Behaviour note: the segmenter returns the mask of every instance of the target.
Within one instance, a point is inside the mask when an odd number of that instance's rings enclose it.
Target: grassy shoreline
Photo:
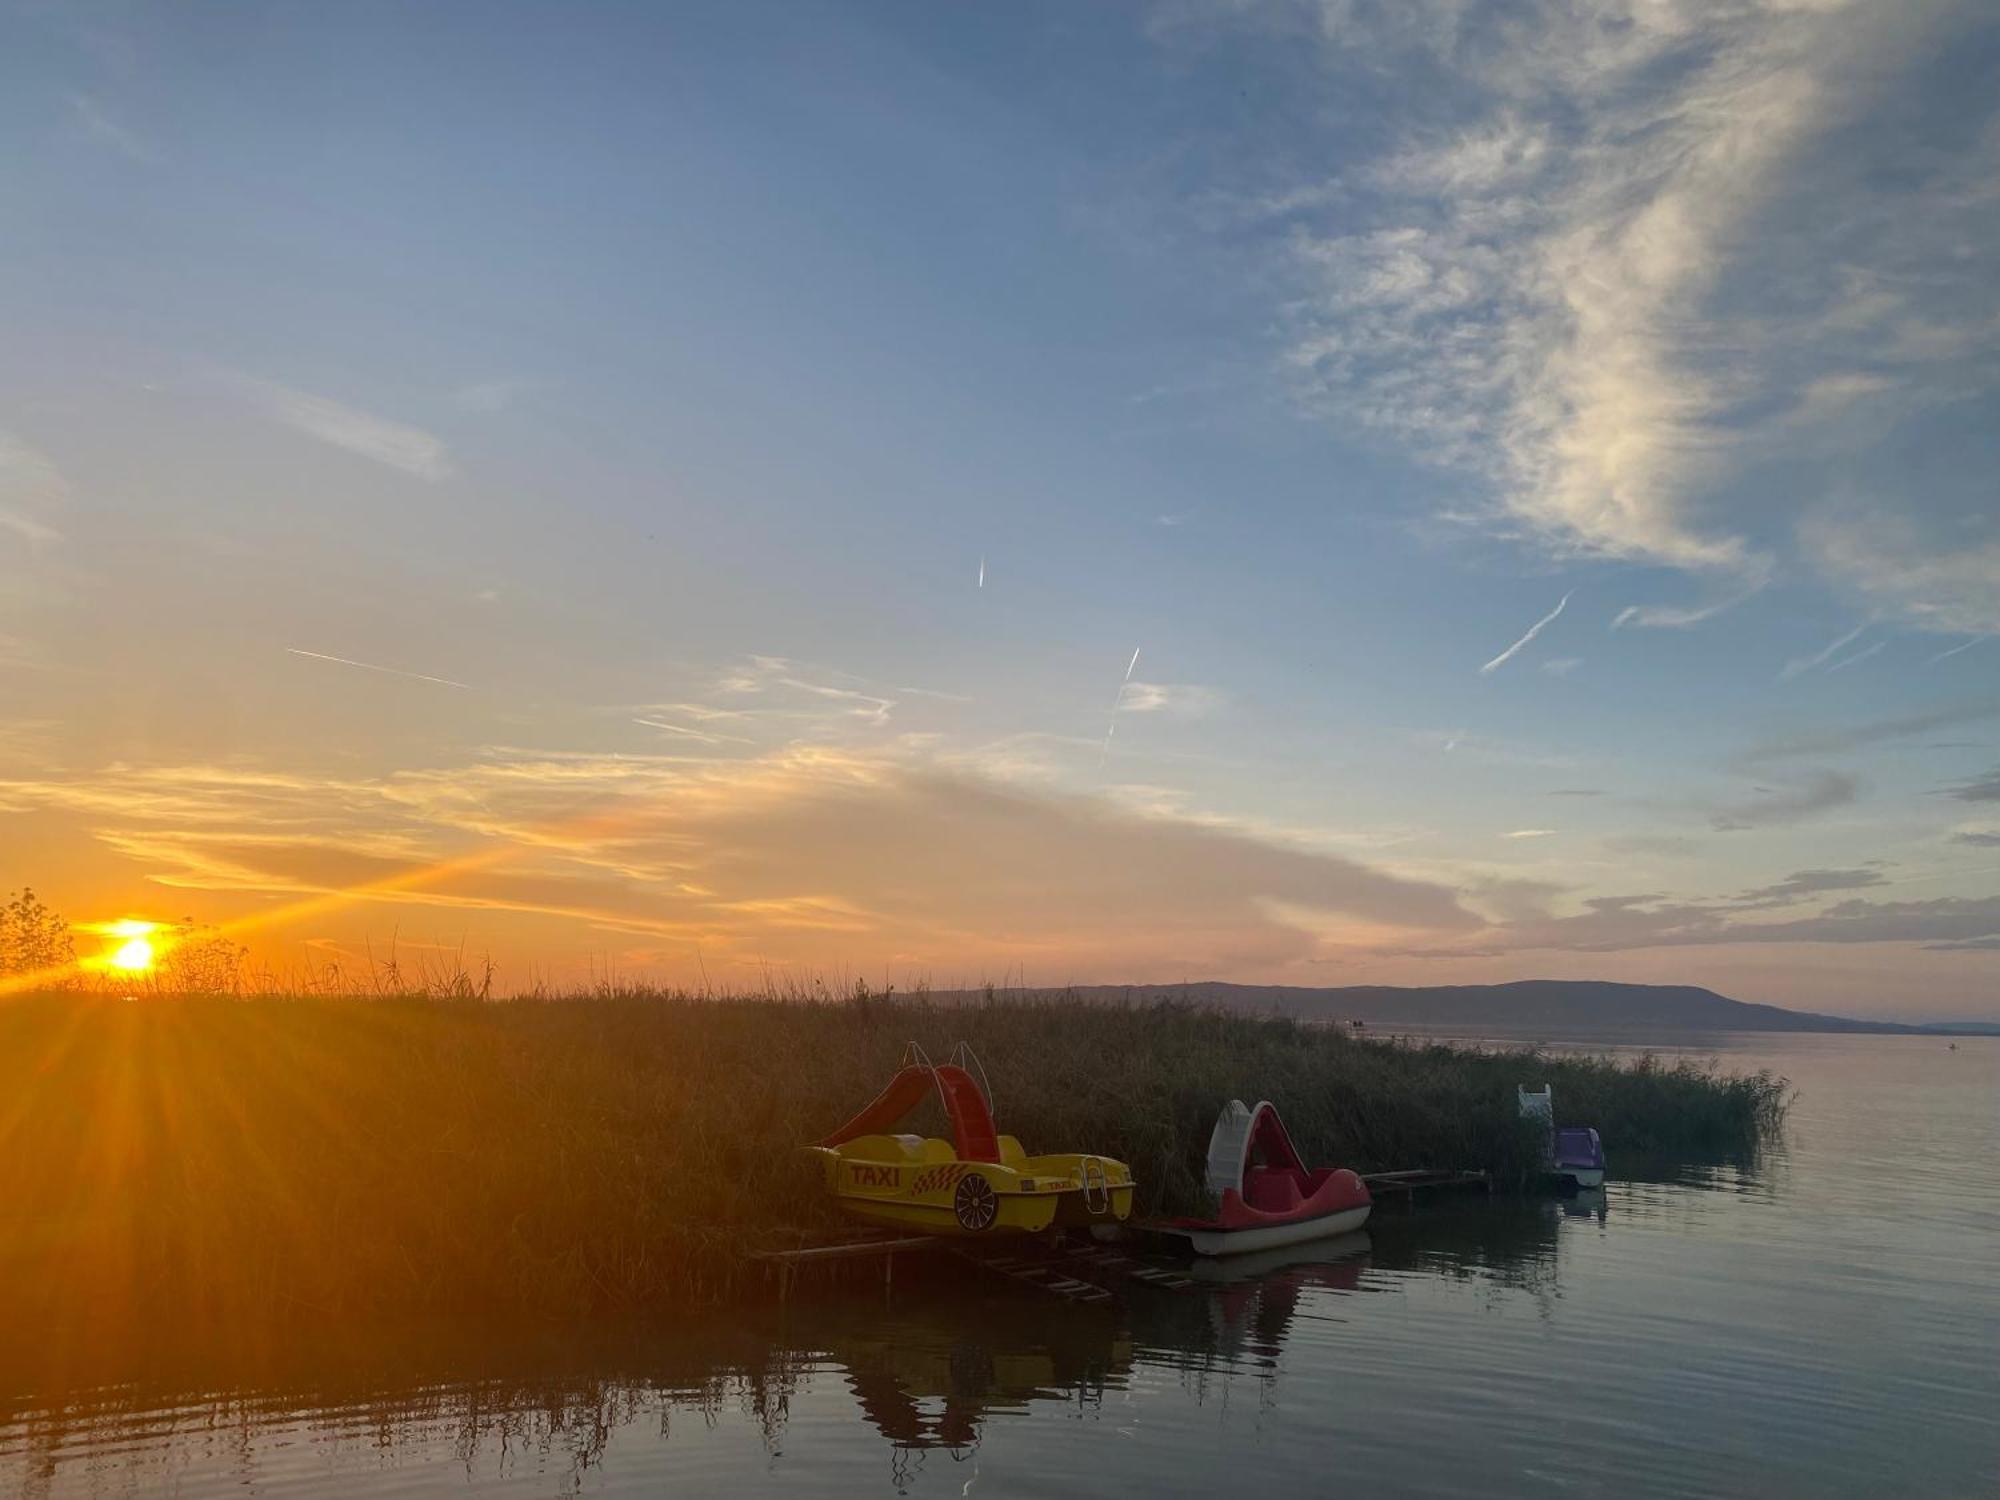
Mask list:
[[[746,1285],[745,1249],[837,1222],[795,1147],[830,1130],[884,1082],[909,1038],[941,1058],[959,1038],[971,1042],[989,1070],[999,1124],[1033,1150],[1093,1150],[1128,1160],[1141,1183],[1141,1213],[1199,1210],[1201,1157],[1216,1109],[1230,1095],[1275,1100],[1309,1159],[1359,1167],[1481,1166],[1510,1181],[1530,1169],[1532,1152],[1514,1117],[1514,1083],[1551,1081],[1564,1119],[1597,1124],[1616,1157],[1707,1157],[1751,1151],[1783,1112],[1779,1081],[1641,1059],[1637,1064],[1360,1040],[1331,1027],[1164,1004],[1132,1009],[1063,999],[948,1006],[918,999],[823,1002],[640,993],[560,1000],[106,998],[71,994],[10,1000],[0,1014],[0,1313],[86,1308],[112,1320],[161,1303],[219,1317],[289,1306],[342,1315],[402,1308],[500,1307],[553,1314],[712,1303]],[[939,1118],[910,1127],[944,1133]]]

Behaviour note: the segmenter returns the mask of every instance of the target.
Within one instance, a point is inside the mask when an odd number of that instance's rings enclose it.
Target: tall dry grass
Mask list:
[[[170,1303],[181,1313],[218,1316],[290,1306],[340,1314],[408,1307],[502,1307],[552,1312],[716,1301],[744,1278],[744,1248],[833,1221],[795,1147],[826,1133],[880,1088],[909,1038],[939,1057],[964,1038],[988,1068],[1000,1125],[1034,1150],[1094,1150],[1130,1161],[1142,1185],[1142,1212],[1183,1212],[1202,1206],[1201,1157],[1219,1103],[1232,1096],[1275,1100],[1309,1158],[1361,1167],[1479,1166],[1510,1180],[1530,1169],[1533,1149],[1515,1118],[1515,1083],[1552,1081],[1563,1118],[1598,1124],[1615,1156],[1747,1152],[1783,1109],[1779,1082],[1646,1061],[1633,1066],[1359,1040],[1332,1028],[1169,1005],[1130,1009],[1070,1001],[1007,1001],[964,1006],[862,996],[836,1002],[605,991],[587,998],[510,1000],[46,995],[0,1006],[0,1316],[88,1309],[115,1321]]]

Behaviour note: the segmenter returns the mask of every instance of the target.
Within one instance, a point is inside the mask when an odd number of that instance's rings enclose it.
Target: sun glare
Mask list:
[[[124,943],[111,954],[109,962],[113,968],[126,972],[143,972],[152,966],[154,959],[153,945],[143,937],[133,937]]]

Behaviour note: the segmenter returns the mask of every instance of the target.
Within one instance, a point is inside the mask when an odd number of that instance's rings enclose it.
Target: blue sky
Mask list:
[[[24,6],[7,14],[0,116],[12,226],[0,262],[0,802],[18,869],[80,917],[159,913],[241,924],[273,965],[351,961],[369,935],[493,950],[514,972],[819,972],[967,978],[1452,982],[1549,974],[1689,980],[1755,999],[1885,1014],[1992,1013],[2000,924],[2000,503],[1995,502],[2000,26],[1977,4],[1328,4],[1314,6]]]

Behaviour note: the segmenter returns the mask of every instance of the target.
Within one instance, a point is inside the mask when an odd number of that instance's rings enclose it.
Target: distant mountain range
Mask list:
[[[1500,984],[1415,987],[1371,986],[1333,987],[1260,986],[1211,981],[1166,985],[1107,985],[1006,992],[1009,996],[1071,996],[1110,1003],[1148,1003],[1158,1000],[1180,1000],[1251,1013],[1275,1012],[1312,1020],[1361,1021],[1366,1027],[1392,1030],[1397,1027],[1584,1030],[1763,1031],[1893,1034],[1972,1035],[2000,1033],[2000,1022],[1909,1024],[1863,1020],[1738,1001],[1701,987],[1592,981],[1528,980]],[[937,996],[948,1001],[972,1000],[981,992],[960,991]]]

